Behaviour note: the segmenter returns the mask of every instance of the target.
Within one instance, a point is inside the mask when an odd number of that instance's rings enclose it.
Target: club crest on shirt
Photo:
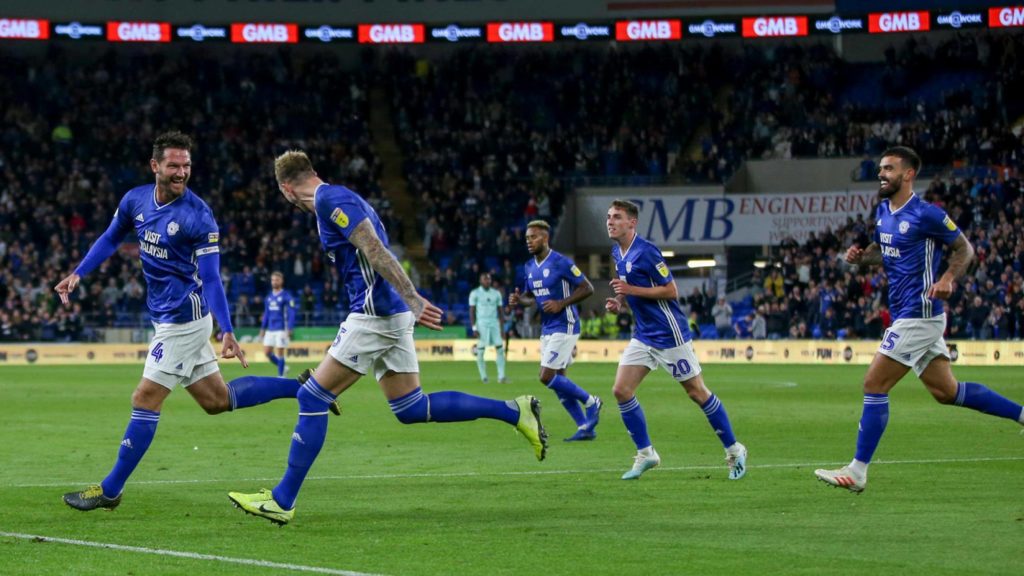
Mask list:
[[[656,267],[657,271],[662,275],[660,276],[667,278],[670,273],[666,263],[664,261],[657,263]]]
[[[167,231],[168,235],[172,236],[176,234],[179,230],[179,226],[177,222],[171,221],[167,227]]]
[[[581,270],[575,265],[574,264],[571,268],[571,270],[572,274],[577,277],[580,277],[582,274]]]
[[[625,267],[627,274],[630,273],[631,273],[632,267],[632,263],[631,261],[627,261],[625,265]]]
[[[330,219],[334,222],[339,226],[343,228],[347,228],[349,224],[349,218],[347,214],[339,207],[334,209],[331,214]]]
[[[899,232],[904,234],[908,231],[910,226],[908,221],[902,221],[899,225]]]
[[[550,270],[548,269],[543,269],[543,277],[547,278],[550,274]]]
[[[943,218],[943,223],[947,228],[947,229],[951,231],[955,231],[958,229],[955,223],[948,215]]]

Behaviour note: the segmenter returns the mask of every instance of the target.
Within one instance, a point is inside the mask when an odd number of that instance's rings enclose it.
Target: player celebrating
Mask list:
[[[633,467],[621,477],[626,480],[639,478],[644,472],[660,464],[660,459],[648,435],[645,416],[635,394],[644,377],[660,364],[682,385],[691,399],[700,406],[724,447],[730,480],[742,479],[746,471],[747,448],[735,439],[724,405],[704,384],[699,363],[694,352],[686,318],[678,303],[677,287],[659,249],[651,242],[636,234],[639,207],[631,202],[615,199],[607,213],[607,233],[615,243],[611,251],[617,277],[610,282],[616,297],[607,299],[606,308],[616,314],[627,302],[635,317],[634,335],[624,351],[617,371],[613,392],[618,402],[623,421],[638,450]]]
[[[938,402],[960,406],[1024,423],[1022,406],[1003,397],[980,384],[957,381],[951,370],[947,348],[943,336],[947,321],[940,301],[952,295],[952,282],[965,273],[974,255],[973,247],[943,210],[924,201],[913,193],[913,182],[922,163],[918,155],[909,147],[897,146],[883,152],[879,172],[881,202],[876,210],[874,241],[865,248],[850,246],[845,259],[851,264],[882,265],[889,280],[889,306],[894,322],[886,332],[864,379],[864,398],[854,460],[838,470],[815,470],[815,477],[833,486],[843,487],[853,492],[862,492],[866,486],[868,466],[887,425],[889,414],[888,393],[911,368]],[[949,246],[946,272],[936,281],[943,250],[942,246]]]
[[[487,418],[500,420],[515,426],[531,444],[539,461],[545,459],[546,434],[540,420],[540,404],[532,395],[505,402],[451,391],[426,394],[421,390],[412,328],[417,322],[431,329],[441,330],[441,310],[420,296],[389,248],[388,236],[378,216],[365,200],[346,187],[327,184],[318,177],[304,151],[288,151],[275,160],[275,174],[280,190],[287,200],[305,212],[314,212],[322,246],[348,290],[352,309],[325,357],[298,392],[299,412],[284,476],[276,488],[251,494],[231,492],[228,497],[247,513],[260,516],[282,525],[292,520],[297,493],[324,443],[327,430],[326,412],[331,401],[372,369],[398,421],[407,424],[427,422],[458,422]]]
[[[506,376],[506,359],[501,337],[501,328],[502,320],[500,312],[503,298],[501,292],[493,288],[491,275],[485,272],[479,275],[480,286],[471,291],[469,298],[469,306],[473,335],[479,338],[476,351],[479,374],[482,382],[487,384],[488,380],[484,356],[486,348],[493,345],[496,349],[498,378],[498,383],[508,383]]]
[[[294,299],[289,291],[284,289],[284,276],[282,272],[276,271],[271,274],[271,292],[265,297],[265,307],[259,339],[263,341],[265,354],[268,358],[278,369],[278,376],[282,377],[287,374],[288,368],[286,363],[285,352],[294,329],[296,304]]]
[[[72,274],[63,279],[54,289],[66,305],[82,278],[111,256],[129,231],[138,237],[143,274],[147,285],[147,304],[155,329],[141,380],[132,396],[132,412],[114,467],[101,484],[63,495],[65,504],[83,511],[99,508],[114,509],[120,504],[124,484],[149,448],[158,425],[162,404],[175,386],[181,384],[210,415],[296,395],[300,384],[295,380],[267,383],[241,382],[226,386],[220,373],[214,349],[210,343],[212,329],[211,310],[223,332],[222,358],[238,358],[244,368],[248,364],[234,336],[220,274],[218,226],[207,204],[187,187],[191,169],[191,138],[179,132],[168,132],[155,138],[150,166],[157,182],[133,188],[124,195],[107,230],[98,239]]]
[[[551,249],[549,245],[550,225],[541,219],[528,222],[525,238],[528,250],[534,256],[525,265],[526,278],[523,292],[517,287],[509,299],[509,305],[531,305],[536,302],[540,305],[542,329],[541,340],[541,361],[540,382],[555,392],[560,402],[577,425],[577,431],[564,441],[587,441],[596,438],[595,428],[598,423],[602,401],[580,387],[566,376],[566,369],[572,362],[572,354],[580,335],[581,324],[576,304],[593,294],[593,286],[571,259]]]

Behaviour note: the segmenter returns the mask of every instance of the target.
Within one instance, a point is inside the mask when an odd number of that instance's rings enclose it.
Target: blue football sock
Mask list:
[[[520,415],[514,403],[490,399],[454,391],[437,392],[425,395],[420,387],[408,394],[390,401],[389,406],[399,421],[408,424],[428,422],[457,422],[470,421],[482,418],[496,419],[515,425]]]
[[[958,382],[957,396],[955,401],[956,405],[973,409],[983,413],[1005,418],[1024,423],[1021,419],[1024,416],[1022,406],[1000,395],[981,384],[969,382]]]
[[[586,417],[579,401],[573,397],[555,391],[558,397],[560,402],[571,417],[578,427],[583,426],[586,422]]]
[[[862,416],[859,426],[855,459],[866,464],[870,462],[884,432],[889,418],[889,399],[887,394],[865,394]]]
[[[628,431],[638,450],[650,447],[652,444],[648,435],[646,421],[643,410],[635,396],[626,402],[619,403],[619,407],[622,419]]]
[[[267,354],[268,359],[280,370],[281,364],[280,365],[281,359],[272,352]]]
[[[736,441],[726,410],[719,399],[713,393],[701,407],[713,429],[725,448],[732,446]]]
[[[232,410],[240,409],[258,405],[280,398],[296,398],[300,385],[297,380],[277,377],[245,376],[233,380],[227,384]]]
[[[129,422],[122,441],[114,467],[101,484],[105,497],[114,498],[122,492],[125,483],[145,454],[152,442],[159,421],[160,413],[139,408],[133,408]]]
[[[328,407],[337,397],[319,385],[312,376],[300,389],[297,395],[299,407],[299,418],[293,433],[286,472],[280,482],[273,490],[273,496],[278,505],[287,510],[293,508],[299,490],[308,472],[324,444],[328,423]]]
[[[567,377],[558,373],[547,386],[558,394],[560,398],[564,395],[585,403],[589,400],[590,394],[580,387]]]
[[[279,357],[278,372],[278,377],[283,377],[285,373],[287,364],[284,356]]]

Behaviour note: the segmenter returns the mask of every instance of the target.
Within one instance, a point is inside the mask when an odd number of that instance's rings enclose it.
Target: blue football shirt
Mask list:
[[[132,189],[124,195],[114,215],[114,220],[120,232],[126,234],[133,231],[138,240],[143,273],[147,289],[147,305],[154,323],[185,323],[200,319],[208,313],[208,306],[202,291],[202,282],[198,276],[198,257],[219,252],[219,230],[211,210],[204,201],[187,188],[182,196],[164,205],[157,204],[155,184],[146,184]]]
[[[523,292],[534,294],[541,315],[542,335],[558,333],[569,334],[580,334],[580,329],[578,310],[576,305],[567,306],[559,314],[549,314],[541,307],[546,300],[563,300],[569,297],[572,293],[586,278],[572,260],[551,249],[546,258],[539,263],[533,257],[524,265],[526,276]]]
[[[633,337],[647,345],[657,349],[665,349],[678,347],[691,340],[688,322],[678,301],[669,299],[657,300],[635,296],[626,296],[626,300],[633,313],[635,321]],[[662,286],[674,281],[672,274],[661,254],[660,248],[637,234],[629,247],[623,253],[617,243],[612,247],[612,256],[618,278],[633,286],[648,287]]]
[[[262,328],[268,331],[278,331],[289,330],[293,328],[294,318],[294,312],[296,304],[294,299],[288,290],[282,290],[276,293],[272,291],[267,295],[264,301],[265,305],[264,316]]]
[[[369,219],[384,247],[389,248],[388,235],[375,211],[362,197],[346,187],[323,183],[315,190],[314,201],[318,231],[324,251],[337,270],[340,280],[347,289],[351,312],[375,316],[388,316],[408,311],[408,307],[390,284],[374,271],[365,257],[349,240],[350,233],[364,220]]]
[[[915,194],[907,203],[896,211],[892,211],[888,200],[882,201],[876,209],[876,228],[873,239],[880,246],[883,266],[889,281],[889,305],[892,319],[915,318],[930,318],[943,314],[943,308],[941,300],[928,297],[928,292],[935,280],[942,257],[943,247],[952,243],[961,233],[953,220],[941,209],[922,200]]]

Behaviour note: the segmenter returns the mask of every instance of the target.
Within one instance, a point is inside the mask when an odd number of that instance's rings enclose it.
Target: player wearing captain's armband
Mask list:
[[[897,146],[883,152],[879,171],[881,204],[876,209],[874,241],[865,248],[851,246],[845,255],[848,263],[862,265],[882,265],[889,280],[889,305],[894,322],[886,332],[864,379],[864,400],[854,459],[849,465],[835,470],[817,469],[815,477],[831,485],[861,493],[866,487],[868,466],[889,420],[889,392],[911,368],[936,400],[944,404],[953,404],[1024,423],[1022,406],[1003,397],[981,384],[957,381],[951,370],[948,351],[943,336],[946,324],[942,301],[951,295],[953,281],[964,274],[974,255],[973,248],[954,222],[943,210],[924,201],[914,194],[912,187],[921,165],[919,156],[910,148]],[[945,247],[949,249],[946,273],[936,278]]]
[[[638,451],[632,468],[623,475],[623,479],[637,479],[646,471],[660,464],[660,459],[648,435],[645,415],[636,396],[637,389],[648,373],[661,365],[683,387],[691,400],[700,406],[713,430],[723,444],[730,480],[742,479],[746,472],[747,448],[736,439],[724,405],[704,384],[701,367],[694,351],[686,318],[679,304],[676,284],[660,250],[652,243],[636,234],[639,207],[631,202],[616,199],[607,212],[607,231],[614,244],[612,252],[616,278],[610,281],[616,297],[607,299],[606,308],[616,313],[627,304],[632,309],[635,319],[634,333],[621,358],[616,376],[613,392],[618,402],[623,421]]]
[[[73,273],[62,280],[55,289],[66,305],[82,279],[113,254],[127,234],[137,238],[147,290],[147,305],[155,329],[142,377],[131,398],[132,412],[113,468],[100,484],[64,495],[63,501],[77,510],[112,509],[120,504],[125,483],[150,447],[158,425],[163,402],[175,387],[181,384],[209,415],[244,408],[280,398],[295,398],[300,384],[297,380],[276,379],[271,382],[240,378],[225,386],[210,339],[212,330],[211,312],[223,332],[222,358],[237,358],[247,368],[245,356],[235,339],[219,270],[219,232],[210,207],[187,186],[191,171],[191,138],[177,131],[159,135],[154,142],[150,166],[156,182],[130,189],[121,200],[107,231],[96,241]]]

